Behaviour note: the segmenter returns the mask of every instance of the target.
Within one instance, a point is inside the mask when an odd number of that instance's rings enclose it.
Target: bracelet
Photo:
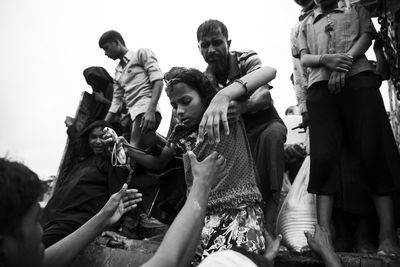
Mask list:
[[[245,88],[245,96],[247,100],[249,97],[247,83],[247,81],[244,81],[240,79],[237,79],[233,81],[240,84]]]

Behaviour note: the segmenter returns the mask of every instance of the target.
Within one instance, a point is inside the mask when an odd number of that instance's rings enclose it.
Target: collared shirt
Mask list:
[[[368,12],[365,8],[356,4],[349,7],[340,7],[327,14],[322,14],[320,9],[315,9],[304,21],[301,26],[301,31],[298,38],[298,45],[299,52],[306,50],[309,54],[316,55],[343,53],[347,53],[362,34],[367,33],[375,36],[376,32]],[[331,72],[327,67],[315,67],[310,69],[310,73],[308,77],[308,88],[317,81],[329,80]],[[364,71],[374,70],[372,66],[364,55],[354,59],[351,69],[347,75],[349,77]]]
[[[218,82],[210,67],[207,67],[205,73],[213,85],[219,87],[217,88],[222,89],[231,83],[236,79],[238,79],[247,74],[262,67],[262,63],[257,53],[251,50],[246,51],[230,51],[228,57],[228,68],[229,68],[227,80],[226,80],[225,84],[218,83]],[[243,118],[245,123],[246,129],[248,131],[254,128],[263,128],[259,125],[265,125],[275,120],[282,121],[273,105],[268,108],[255,112],[251,114],[243,114]],[[267,84],[268,85],[261,86],[267,89],[271,89],[273,87]]]
[[[291,30],[290,39],[290,43],[292,52],[293,72],[293,79],[294,89],[299,109],[301,114],[307,112],[306,100],[308,79],[308,70],[301,64],[300,57],[300,53],[298,49],[298,38],[301,28],[302,22],[307,16],[311,14],[312,10],[307,11],[309,12],[302,12],[300,16],[299,15],[299,20]]]
[[[150,49],[142,48],[136,51],[129,50],[125,55],[116,68],[114,84],[113,100],[109,112],[116,113],[125,99],[129,113],[133,121],[139,114],[146,112],[152,98],[153,82],[157,80],[163,79],[163,75],[154,54]],[[159,105],[157,103],[156,111],[160,113]]]

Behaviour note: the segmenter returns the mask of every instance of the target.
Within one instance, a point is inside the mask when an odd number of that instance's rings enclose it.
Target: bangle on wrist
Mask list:
[[[240,79],[237,79],[233,81],[240,84],[245,88],[245,96],[247,100],[249,97],[247,85],[247,82]]]

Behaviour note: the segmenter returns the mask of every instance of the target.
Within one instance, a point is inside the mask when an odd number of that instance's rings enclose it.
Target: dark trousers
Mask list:
[[[310,87],[307,96],[307,104],[310,120],[310,154],[311,158],[309,192],[321,195],[329,195],[341,192],[341,166],[340,161],[343,148],[346,144],[350,150],[361,162],[362,181],[373,194],[382,195],[390,194],[394,191],[395,179],[399,178],[396,165],[400,164],[399,157],[394,138],[379,90],[380,82],[372,72],[363,72],[346,79],[345,86],[339,94],[331,94],[328,90],[327,81],[317,82]]]
[[[262,196],[265,201],[268,201],[274,192],[280,192],[282,185],[285,161],[284,152],[284,144],[286,141],[287,128],[280,120],[270,122],[264,129],[259,131],[254,130],[247,133],[254,160],[258,174],[257,179],[257,183]]]

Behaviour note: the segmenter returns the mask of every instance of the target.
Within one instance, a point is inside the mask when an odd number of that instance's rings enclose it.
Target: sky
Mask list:
[[[150,0],[146,1],[126,0],[71,0],[67,1],[47,0],[0,0],[0,155],[23,162],[42,178],[56,174],[63,154],[67,138],[64,120],[66,116],[74,116],[83,91],[91,92],[91,88],[86,84],[82,73],[85,68],[92,66],[103,66],[113,77],[115,68],[118,63],[104,56],[104,52],[98,46],[98,40],[103,32],[113,29],[119,31],[125,39],[127,47],[133,50],[143,47],[151,49],[157,56],[161,68],[164,73],[174,66],[194,67],[204,71],[205,64],[198,50],[196,35],[197,27],[204,21],[211,18],[220,20],[226,24],[232,41],[231,50],[253,50],[258,53],[264,65],[277,68],[277,77],[271,82],[274,87],[271,92],[277,110],[282,115],[288,106],[296,104],[294,92],[289,78],[292,71],[289,37],[291,27],[296,23],[300,8],[291,0],[272,1],[268,0],[203,0],[199,1],[185,0]],[[171,111],[170,105],[164,90],[159,101],[163,118],[158,131],[163,135],[167,133]]]

